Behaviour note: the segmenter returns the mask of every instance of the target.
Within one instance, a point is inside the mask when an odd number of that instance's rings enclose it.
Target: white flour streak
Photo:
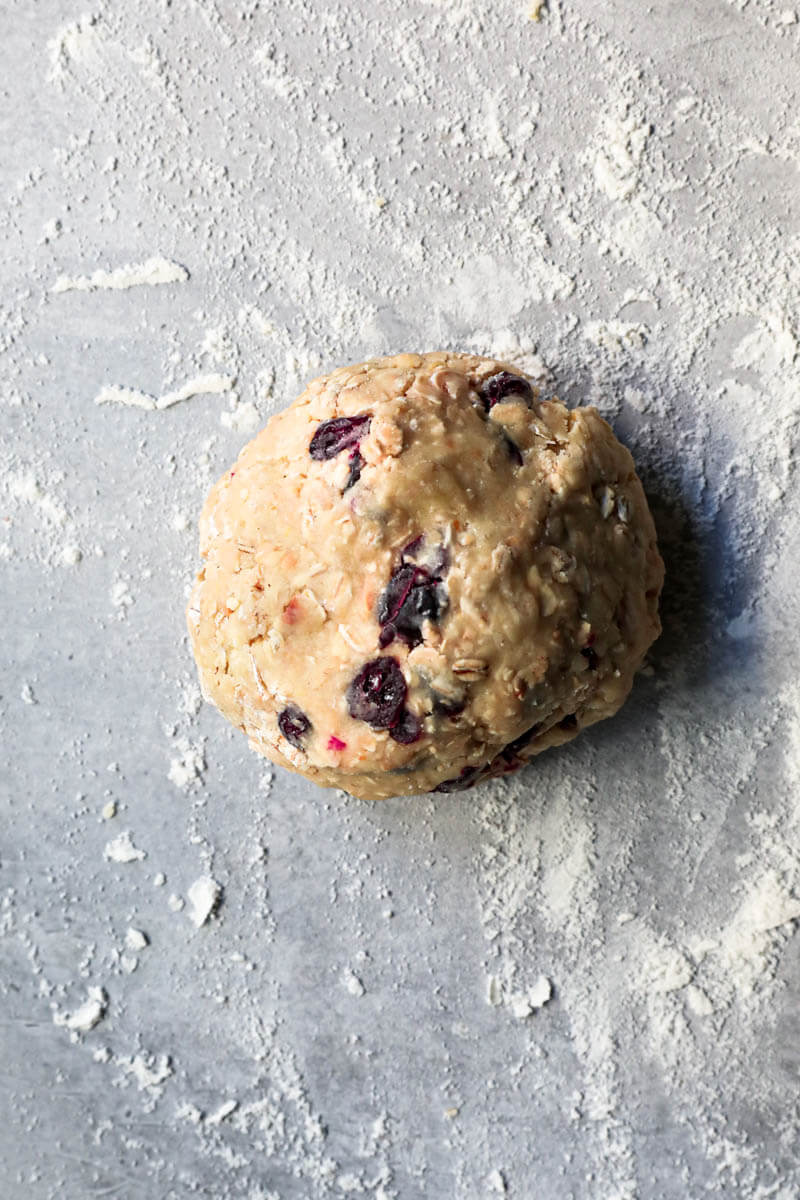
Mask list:
[[[109,385],[103,387],[95,398],[95,404],[100,405],[113,404],[150,410],[155,410],[158,406],[157,398],[139,390],[115,385]]]
[[[100,289],[119,290],[142,286],[152,286],[186,282],[189,278],[189,272],[181,265],[161,257],[152,257],[141,263],[124,265],[113,270],[97,269],[90,274],[72,277],[63,275],[58,277],[50,291],[54,293],[63,293],[73,291],[92,291]]]
[[[231,390],[235,382],[235,377],[216,373],[193,376],[184,384],[157,397],[135,389],[114,385],[104,386],[95,398],[95,405],[115,404],[152,411],[166,409],[193,397],[201,395],[222,394]]]
[[[157,400],[156,405],[157,409],[164,409],[198,395],[221,394],[229,391],[233,388],[236,377],[213,373],[193,377],[178,388],[164,394]]]

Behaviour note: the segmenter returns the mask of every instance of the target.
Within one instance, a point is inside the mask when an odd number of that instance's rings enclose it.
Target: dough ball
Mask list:
[[[187,619],[204,692],[262,755],[317,782],[368,799],[465,788],[488,776],[507,773],[621,707],[648,647],[660,632],[657,606],[663,575],[652,518],[631,457],[596,411],[540,400],[536,388],[514,368],[493,360],[444,352],[369,360],[314,380],[291,406],[274,416],[211,491],[200,520],[201,552],[205,561],[190,598]]]

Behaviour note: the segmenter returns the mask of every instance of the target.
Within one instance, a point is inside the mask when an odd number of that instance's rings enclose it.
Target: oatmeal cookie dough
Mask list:
[[[541,400],[533,384],[512,367],[490,359],[443,352],[369,360],[316,379],[290,407],[274,416],[211,491],[200,520],[201,551],[204,561],[188,605],[188,624],[204,692],[262,755],[317,782],[367,799],[465,788],[488,776],[506,773],[620,708],[647,649],[660,631],[657,609],[663,574],[653,523],[631,456],[593,408],[567,409],[556,400]]]

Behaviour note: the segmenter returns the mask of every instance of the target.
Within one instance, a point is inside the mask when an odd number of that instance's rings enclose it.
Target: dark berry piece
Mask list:
[[[575,714],[570,714],[566,716],[558,723],[558,727],[565,730],[572,730],[577,728],[577,718]]]
[[[398,663],[393,657],[385,656],[368,662],[352,681],[347,690],[348,713],[355,719],[362,720],[375,729],[388,729],[395,724],[403,707],[407,692],[406,682]]]
[[[442,586],[425,568],[409,563],[402,563],[393,573],[378,601],[377,618],[382,627],[380,645],[385,648],[397,636],[412,648],[422,643],[422,626],[425,620],[435,622],[439,620],[446,606],[446,593]]]
[[[415,559],[422,547],[424,542],[424,535],[419,535],[405,546],[401,553],[401,558],[404,562],[407,559]]]
[[[588,669],[592,671],[597,670],[599,663],[599,659],[595,650],[589,646],[588,646],[581,649],[580,654],[586,658]]]
[[[441,586],[423,582],[413,588],[404,606],[395,619],[394,623],[400,637],[411,647],[422,642],[422,627],[425,621],[438,622],[446,605],[445,591]]]
[[[281,712],[278,716],[278,724],[280,731],[289,743],[297,749],[303,749],[303,741],[312,728],[310,720],[297,705],[290,703]]]
[[[412,564],[403,564],[392,573],[388,584],[379,598],[377,606],[377,615],[379,623],[383,625],[390,623],[399,612],[408,597],[415,582],[420,569]]]
[[[541,722],[538,722],[518,737],[507,744],[500,753],[507,759],[516,758],[520,751],[526,747],[533,739],[541,728]]]
[[[529,403],[533,400],[533,390],[529,382],[523,378],[506,371],[503,371],[488,378],[482,384],[480,390],[487,413],[495,405],[513,396],[517,396]]]
[[[378,640],[379,648],[384,649],[392,643],[397,636],[397,630],[393,624],[388,623],[381,627]]]
[[[343,493],[355,484],[360,478],[364,460],[362,459],[359,449],[355,448],[351,453],[349,457],[349,473],[343,489]]]
[[[422,725],[418,717],[408,709],[403,709],[400,713],[398,719],[389,729],[390,738],[403,745],[415,743],[422,735]]]
[[[455,717],[461,714],[464,710],[466,706],[466,698],[454,699],[446,698],[434,693],[433,698],[433,711],[435,715],[449,717]]]
[[[317,461],[326,461],[336,456],[340,451],[357,445],[368,431],[371,420],[371,414],[365,414],[360,416],[335,418],[321,423],[313,435],[309,447],[310,456]]]
[[[476,778],[478,771],[478,767],[464,767],[457,778],[445,780],[432,789],[435,793],[450,793],[468,789],[476,782]]]
[[[522,452],[520,448],[508,435],[504,433],[503,439],[510,458],[515,465],[523,465],[524,461]]]

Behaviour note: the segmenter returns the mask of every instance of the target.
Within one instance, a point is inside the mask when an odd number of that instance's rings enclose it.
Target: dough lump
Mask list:
[[[555,400],[545,401],[515,368],[494,360],[443,352],[374,359],[318,378],[250,442],[208,496],[200,522],[202,566],[188,604],[188,625],[205,695],[245,734],[256,751],[317,783],[369,799],[459,789],[518,768],[535,755],[618,711],[650,644],[659,635],[658,600],[664,574],[654,526],[631,456],[592,407],[569,410]]]

